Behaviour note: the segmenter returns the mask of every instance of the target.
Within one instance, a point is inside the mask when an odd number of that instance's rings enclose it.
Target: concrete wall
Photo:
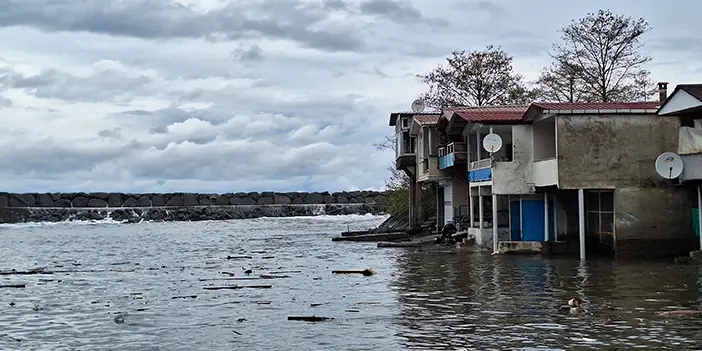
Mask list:
[[[659,154],[665,151],[676,151],[678,144],[678,129],[681,123],[675,118],[662,118],[655,115],[623,116],[595,116],[578,115],[574,116],[558,116],[557,121],[558,178],[560,189],[597,188],[604,189],[622,186],[635,186],[659,184],[663,181],[655,172],[654,161]]]
[[[513,162],[496,162],[493,166],[493,190],[497,195],[518,194],[528,194],[534,192],[532,160],[533,162],[532,141],[532,127],[529,125],[517,125],[512,126]]]
[[[448,176],[438,168],[438,157],[434,156],[429,156],[427,160],[429,163],[428,170],[425,171],[421,162],[423,160],[417,155],[417,168],[418,172],[417,179],[418,182],[437,181],[437,180],[447,178]]]
[[[469,205],[468,188],[465,182],[468,181],[459,179],[455,174],[452,178],[453,182],[453,197],[454,207],[465,206]]]
[[[684,255],[696,249],[697,242],[692,225],[692,205],[686,189],[680,187],[662,188],[644,188],[632,187],[630,188],[617,188],[614,192],[615,230],[617,256],[663,256]]]

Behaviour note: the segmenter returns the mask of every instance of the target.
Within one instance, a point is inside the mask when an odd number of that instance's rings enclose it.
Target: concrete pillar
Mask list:
[[[553,202],[554,212],[553,216],[554,234],[554,240],[558,242],[558,215],[557,217],[558,209],[558,202],[557,197],[554,193],[553,198]]]
[[[414,224],[416,229],[421,228],[421,224],[423,219],[422,216],[422,197],[423,193],[422,188],[422,184],[417,182],[415,177],[414,188],[415,186],[414,195],[415,198],[414,203]]]
[[[469,191],[469,208],[470,206],[469,215],[470,216],[469,227],[471,227],[471,229],[474,225],[473,220],[474,222],[474,199],[472,195],[472,190],[470,186],[468,187]]]
[[[698,216],[702,217],[702,194],[701,190],[700,185],[697,186],[698,204]],[[700,245],[700,250],[702,250],[702,219],[700,219],[698,224],[700,231],[700,239],[699,237]]]
[[[479,210],[478,208],[479,214],[479,227],[481,230],[484,229],[484,220],[483,201],[483,197],[481,193],[481,188],[479,185],[478,190],[478,204]]]
[[[578,193],[578,198],[579,220],[579,239],[580,259],[584,261],[586,256],[585,253],[585,211],[584,190],[579,188]]]
[[[437,221],[436,228],[438,232],[441,232],[444,219],[442,214],[443,208],[443,198],[442,187],[439,186],[438,183],[434,183],[435,187],[436,203],[436,219]]]
[[[476,131],[476,137],[477,135],[476,142],[476,161],[480,161],[481,157],[480,158],[481,151],[480,153],[481,148],[480,131],[478,128]]]
[[[493,225],[492,229],[493,233],[493,252],[497,254],[498,248],[498,237],[497,212],[498,214],[497,207],[497,196],[493,192],[492,197],[492,218]]]
[[[550,229],[549,222],[549,209],[548,205],[549,203],[548,198],[548,194],[544,192],[544,226],[545,230],[544,237],[544,242],[548,242],[549,240],[549,233]]]
[[[416,177],[411,174],[409,182],[409,191],[408,198],[409,196],[408,203],[409,201],[408,212],[410,229],[416,229],[415,222],[416,224],[415,217],[415,193]]]

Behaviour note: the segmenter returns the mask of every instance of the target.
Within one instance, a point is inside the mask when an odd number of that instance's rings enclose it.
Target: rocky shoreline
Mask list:
[[[26,193],[22,194],[0,193],[0,223],[53,222],[80,220],[100,220],[111,219],[117,221],[133,223],[143,221],[190,221],[239,219],[269,217],[313,216],[317,215],[380,214],[384,213],[387,197],[385,193],[372,191],[332,192],[289,192],[285,193],[263,192],[212,194],[180,193],[155,194],[95,193]]]

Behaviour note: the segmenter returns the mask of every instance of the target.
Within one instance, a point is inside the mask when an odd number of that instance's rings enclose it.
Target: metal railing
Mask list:
[[[470,162],[469,167],[469,171],[477,170],[478,169],[488,168],[492,167],[492,159],[490,158],[486,158],[488,159],[484,159],[476,161]]]

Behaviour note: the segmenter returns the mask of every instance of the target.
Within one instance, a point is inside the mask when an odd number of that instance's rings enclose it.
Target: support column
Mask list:
[[[480,131],[478,128],[476,131],[476,159],[477,157],[476,161],[480,161],[481,159],[481,148]]]
[[[498,214],[497,207],[497,195],[493,193],[492,196],[492,219],[493,225],[492,229],[493,233],[493,251],[495,254],[498,250],[498,237],[497,212]]]
[[[415,229],[421,229],[421,224],[423,219],[422,216],[422,196],[423,198],[422,184],[417,182],[415,176],[414,188],[415,186],[414,195],[415,196],[414,203],[414,225]]]
[[[408,211],[408,216],[409,220],[410,230],[416,229],[415,223],[415,198],[416,182],[416,178],[414,175],[410,175],[409,186],[409,192],[408,197],[409,195],[408,204],[409,202]]]
[[[553,202],[554,212],[553,216],[554,234],[554,240],[558,242],[558,215],[557,217],[558,209],[558,199],[556,194],[554,194],[553,197]]]
[[[548,242],[549,240],[549,233],[550,229],[549,220],[549,211],[548,203],[549,205],[548,197],[548,193],[544,193],[544,226],[545,230],[544,237],[544,242]]]
[[[442,187],[438,183],[434,183],[436,200],[436,229],[439,233],[441,232],[444,220],[442,213],[443,208]]]
[[[579,220],[579,239],[580,259],[584,261],[586,256],[585,253],[585,211],[584,190],[579,188],[578,193],[578,198]]]
[[[470,206],[469,214],[470,218],[469,225],[470,228],[473,228],[474,224],[474,199],[472,195],[472,189],[469,184],[468,188],[469,190],[469,208]]]
[[[483,197],[481,193],[481,188],[482,187],[478,186],[478,196],[479,216],[479,227],[481,230],[484,229],[484,220],[483,201]]]
[[[701,190],[700,185],[697,186],[698,204],[698,214],[701,218],[702,216],[702,194]],[[700,250],[702,250],[702,220],[699,220],[698,227],[699,225],[700,233],[700,239],[699,237],[700,245]]]

